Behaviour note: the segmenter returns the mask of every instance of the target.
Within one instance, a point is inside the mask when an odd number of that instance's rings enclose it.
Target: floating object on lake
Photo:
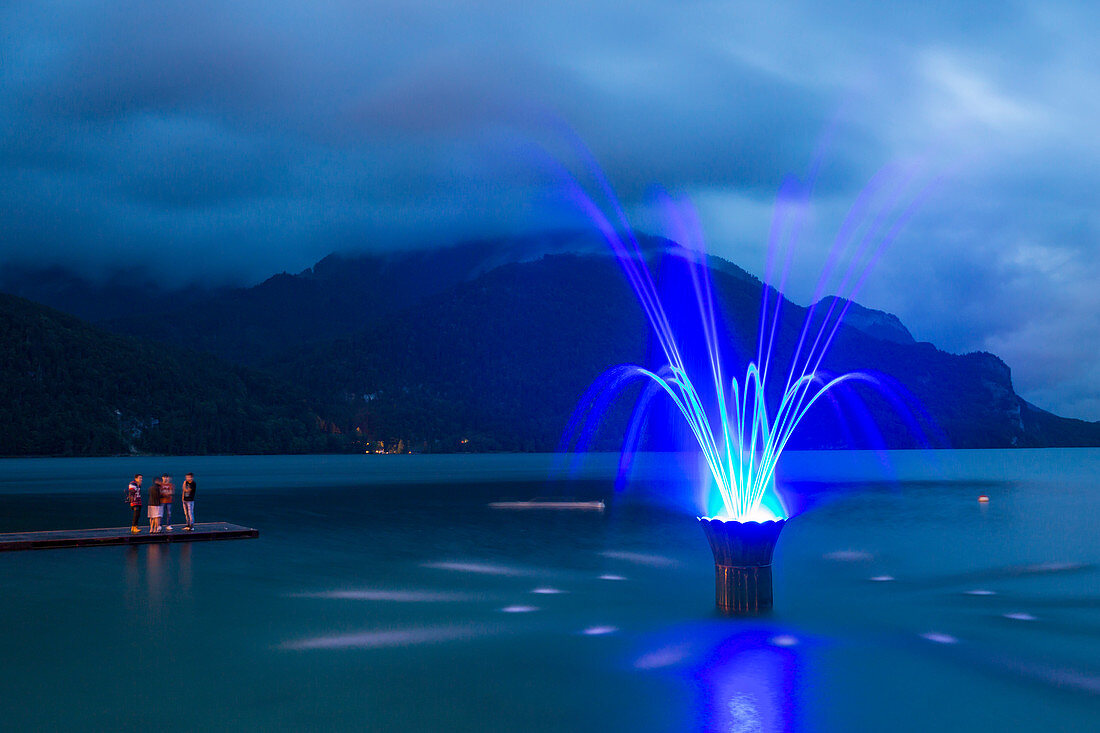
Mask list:
[[[1051,561],[1025,566],[1022,571],[1029,574],[1038,573],[1061,572],[1082,570],[1093,566],[1088,564],[1077,562],[1063,562]]]
[[[1021,612],[1003,613],[1004,618],[1013,620],[1024,621],[1034,621],[1038,619],[1032,614]]]
[[[657,649],[642,655],[634,662],[634,668],[640,670],[652,670],[671,666],[679,663],[688,658],[692,650],[691,645],[687,644],[678,644]]]
[[[782,519],[762,522],[747,522],[699,517],[698,520],[711,546],[715,564],[715,603],[720,612],[731,615],[752,614],[768,610],[773,607],[772,560],[775,546],[786,520]]]
[[[619,630],[614,626],[606,625],[604,626],[594,626],[584,629],[581,633],[588,636],[598,636],[612,634]]]
[[[840,550],[838,551],[830,552],[823,555],[824,559],[841,562],[856,562],[867,561],[873,559],[873,554],[864,551],[850,550]]]
[[[869,578],[870,581],[877,582],[890,582],[895,580],[894,576],[888,575],[880,575]]]
[[[481,600],[482,596],[475,594],[414,590],[367,589],[298,593],[290,597],[344,600],[353,600],[409,603],[428,602],[448,602]]]
[[[432,562],[422,564],[422,567],[445,570],[486,575],[494,575],[510,577],[517,577],[539,575],[538,570],[478,562]]]
[[[441,626],[411,629],[380,630],[316,637],[282,644],[283,649],[295,650],[399,648],[419,645],[480,638],[495,633],[490,630],[463,625]]]
[[[978,497],[978,502],[981,503],[988,503],[990,500],[989,496],[983,494]]]
[[[603,500],[595,501],[552,500],[537,498],[529,501],[502,501],[490,502],[488,506],[494,509],[525,510],[586,510],[602,512],[607,508]]]
[[[626,551],[610,550],[599,553],[603,556],[612,559],[620,560],[636,564],[654,567],[672,567],[679,564],[676,560],[660,555]]]

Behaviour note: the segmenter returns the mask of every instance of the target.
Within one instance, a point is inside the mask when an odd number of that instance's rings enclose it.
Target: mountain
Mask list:
[[[212,297],[225,289],[191,284],[165,287],[154,273],[141,268],[116,269],[93,278],[58,266],[34,267],[7,263],[0,270],[0,292],[18,296],[76,316],[87,321],[96,322],[120,318],[139,312],[149,315],[160,315]]]
[[[272,377],[204,355],[109,334],[72,316],[18,297],[0,294],[0,455],[99,455],[129,452],[150,452],[179,454],[312,452],[339,449],[342,439],[324,432],[325,423],[309,408],[303,394]]]
[[[554,450],[577,398],[603,369],[616,361],[638,360],[644,355],[646,331],[626,285],[611,258],[559,255],[528,263],[512,263],[492,270],[360,334],[324,346],[300,349],[263,366],[304,387],[325,403],[341,409],[346,428],[368,440],[403,441],[430,449],[513,450]]]
[[[604,369],[619,363],[644,361],[649,330],[638,304],[611,257],[554,254],[538,260],[501,266],[460,284],[357,335],[272,358],[264,367],[302,386],[338,414],[344,427],[365,441],[402,441],[429,449],[554,450],[579,396]],[[856,327],[842,324],[823,368],[834,373],[862,371],[877,382],[846,387],[811,410],[790,446],[803,448],[882,447],[995,447],[1100,444],[1100,424],[1063,419],[1030,406],[1013,392],[1010,369],[995,356],[983,353],[952,355],[902,337],[907,331],[892,316],[854,307]],[[712,268],[716,298],[729,323],[728,342],[734,355],[756,354],[761,282],[726,268]],[[807,310],[783,299],[774,347],[775,354],[793,354]],[[613,448],[622,437],[629,411],[629,395],[613,410],[597,438],[598,447]],[[728,374],[743,374],[744,358],[728,364]]]
[[[814,307],[818,312],[826,313],[830,308],[837,309],[848,308],[844,316],[844,324],[852,327],[876,338],[903,344],[912,344],[917,341],[896,315],[882,311],[868,308],[854,302],[832,296],[825,296]]]
[[[594,249],[601,244],[585,233],[561,232],[531,237],[473,241],[442,248],[391,253],[334,253],[299,274],[280,273],[255,286],[217,291],[167,311],[137,312],[105,320],[100,324],[109,330],[211,353],[231,362],[248,365],[259,364],[286,350],[360,332],[373,325],[381,327],[393,316],[497,266],[560,248]]]
[[[254,451],[284,445],[286,450],[328,450],[394,448],[428,450],[555,450],[579,397],[607,367],[627,362],[657,365],[648,325],[614,258],[592,237],[558,233],[536,241],[482,241],[441,250],[385,254],[336,254],[297,275],[280,274],[254,287],[214,292],[171,311],[108,320],[110,328],[167,344],[167,350],[93,331],[84,341],[115,346],[93,356],[103,377],[117,371],[125,376],[123,384],[81,396],[80,420],[98,424],[95,440],[73,434],[67,447],[32,442],[12,452],[65,452],[112,451],[131,439],[139,450]],[[979,447],[1100,445],[1100,424],[1061,418],[1029,404],[1014,393],[1009,367],[991,353],[952,355],[915,340],[896,316],[851,303],[822,369],[832,373],[859,371],[875,382],[847,384],[811,410],[792,439],[791,448]],[[722,258],[708,257],[716,301],[727,322],[725,363],[727,375],[743,375],[747,356],[756,357],[762,283]],[[226,403],[266,409],[291,420],[278,430],[239,418],[229,439],[216,420],[200,424],[178,415],[171,441],[156,442],[149,427],[173,408],[172,390],[188,396],[207,386],[234,395]],[[685,274],[683,250],[667,240],[646,237],[642,243],[671,316],[678,322],[698,322],[694,287]],[[138,397],[136,405],[118,408],[138,378],[128,362],[108,359],[111,353],[140,350],[142,363],[204,364],[204,377]],[[771,338],[777,369],[796,351],[808,309],[780,298],[779,327]],[[664,400],[653,401],[646,429],[649,448],[671,448],[688,437]],[[613,450],[621,442],[637,387],[614,403],[594,438],[594,446]],[[124,411],[124,441],[110,443],[102,420],[116,409]],[[12,356],[11,365],[34,357],[48,330],[25,337],[27,347]],[[811,326],[816,328],[832,307],[834,316],[845,303],[828,297],[816,305]],[[43,415],[61,409],[43,397]],[[192,378],[172,365],[173,378]],[[678,331],[690,343],[690,329]]]

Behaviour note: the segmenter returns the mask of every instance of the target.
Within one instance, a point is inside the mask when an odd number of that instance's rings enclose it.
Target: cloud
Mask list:
[[[1094,194],[1100,186],[1100,142],[1093,131],[1100,114],[1100,16],[1088,5],[1068,3],[852,3],[608,2],[478,2],[321,0],[317,3],[84,1],[73,3],[8,3],[0,8],[0,262],[59,263],[91,270],[136,263],[187,277],[258,279],[277,271],[302,269],[334,249],[403,247],[556,227],[569,215],[553,205],[556,180],[538,151],[545,148],[577,167],[561,132],[569,127],[590,147],[631,210],[648,223],[645,194],[653,183],[694,197],[715,252],[761,274],[772,198],[786,174],[803,172],[824,140],[826,154],[798,264],[788,283],[796,300],[811,297],[832,236],[860,189],[882,165],[903,161],[946,176],[869,280],[862,296],[868,305],[897,312],[917,335],[954,350],[991,349],[1008,358],[1021,393],[1044,407],[1097,419],[1100,390],[1093,389],[1100,352],[1091,287],[1099,271]]]

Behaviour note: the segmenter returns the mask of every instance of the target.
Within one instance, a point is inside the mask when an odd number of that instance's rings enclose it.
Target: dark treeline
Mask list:
[[[264,374],[221,362],[214,357],[110,334],[63,313],[12,296],[0,295],[0,455],[103,455],[135,451],[176,454],[227,453],[295,453],[341,449],[341,440],[318,430],[318,419],[301,393]]]

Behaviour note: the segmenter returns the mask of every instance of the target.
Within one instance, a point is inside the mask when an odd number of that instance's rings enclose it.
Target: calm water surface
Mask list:
[[[152,730],[239,729],[555,731],[755,731],[1100,730],[1100,450],[1026,451],[791,454],[782,466],[791,504],[802,511],[785,527],[776,555],[776,610],[764,619],[729,621],[713,614],[713,564],[674,457],[646,457],[633,484],[605,515],[573,512],[504,512],[487,508],[490,499],[554,494],[597,495],[608,491],[615,457],[593,455],[570,484],[548,484],[549,456],[379,456],[56,459],[0,460],[0,531],[126,525],[123,489],[130,474],[195,471],[200,483],[197,519],[231,521],[260,528],[260,540],[159,546],[0,553],[0,730]]]

